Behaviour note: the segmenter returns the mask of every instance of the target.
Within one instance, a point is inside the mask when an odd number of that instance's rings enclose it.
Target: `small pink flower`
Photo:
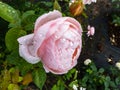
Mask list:
[[[96,3],[98,1],[96,0],[83,0],[83,4],[91,4],[92,2]]]
[[[93,36],[95,33],[95,28],[94,27],[90,27],[90,26],[89,24],[87,28],[88,30],[87,34],[89,38],[89,36]]]
[[[62,74],[66,73],[71,69],[77,64],[77,60],[80,54],[82,46],[82,30],[81,26],[78,21],[77,22],[74,18],[68,17],[62,17],[62,13],[56,10],[52,11],[54,12],[50,12],[41,16],[36,20],[34,29],[34,33],[21,37],[18,39],[19,45],[19,50],[20,56],[24,58],[27,62],[34,64],[39,62],[40,60],[43,64],[43,66],[47,73],[49,71],[55,74]]]

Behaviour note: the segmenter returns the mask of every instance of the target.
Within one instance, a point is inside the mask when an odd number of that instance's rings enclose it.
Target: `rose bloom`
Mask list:
[[[95,33],[95,28],[90,26],[89,24],[87,28],[88,30],[87,34],[89,38],[89,36],[93,36]]]
[[[96,3],[98,1],[96,0],[83,0],[83,4],[91,4],[92,2]]]
[[[84,6],[82,2],[80,1],[76,1],[72,3],[69,8],[70,12],[73,16],[78,16],[82,13]]]
[[[36,20],[34,29],[34,33],[21,37],[18,39],[19,45],[19,53],[21,57],[22,57],[28,62],[32,64],[38,63],[41,59],[41,61],[46,72],[50,72],[49,71],[55,74],[62,74],[66,73],[71,69],[77,64],[77,60],[80,54],[82,45],[82,30],[81,26],[78,21],[77,22],[74,18],[68,17],[62,17],[62,13],[56,10],[53,11],[48,13],[41,16]]]

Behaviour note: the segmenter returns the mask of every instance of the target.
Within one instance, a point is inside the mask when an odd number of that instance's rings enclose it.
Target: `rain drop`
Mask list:
[[[8,12],[11,12],[11,10],[8,10]]]
[[[55,38],[58,38],[57,34],[56,36],[55,34]]]
[[[61,40],[64,42],[67,40],[64,38]]]
[[[70,46],[73,46],[75,44],[72,42],[70,42]]]
[[[39,37],[42,37],[44,35],[40,34],[39,33]]]

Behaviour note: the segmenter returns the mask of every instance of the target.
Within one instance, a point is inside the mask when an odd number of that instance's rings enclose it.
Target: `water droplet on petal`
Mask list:
[[[39,33],[39,37],[42,37],[44,35],[40,34]]]
[[[61,40],[64,42],[67,40],[64,38]]]
[[[73,46],[75,44],[72,42],[70,42],[70,46]]]
[[[58,38],[57,34],[56,36],[55,34],[55,38]]]

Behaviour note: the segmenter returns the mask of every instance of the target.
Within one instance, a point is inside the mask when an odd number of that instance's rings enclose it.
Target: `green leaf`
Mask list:
[[[110,86],[114,88],[116,88],[117,87],[114,81],[110,81]]]
[[[54,3],[54,9],[57,10],[61,11],[61,7],[58,2],[59,1],[55,0]]]
[[[115,79],[115,82],[118,86],[120,83],[120,77],[118,77]]]
[[[35,11],[31,10],[29,11],[27,11],[23,13],[22,18],[22,22],[23,24],[32,23],[36,20],[37,16],[35,15]]]
[[[56,84],[52,87],[52,90],[59,90],[59,86],[58,88]]]
[[[18,37],[25,35],[26,35],[26,32],[24,30],[20,30],[20,28],[14,28],[10,29],[6,34],[5,39],[6,48],[7,47],[9,51],[16,50],[14,49],[18,48],[18,42],[17,41]]]
[[[73,85],[79,86],[78,85],[78,80],[74,80],[76,81],[72,81],[69,85],[69,87],[71,87],[72,89]]]
[[[20,90],[19,86],[16,84],[9,84],[8,89],[9,90]]]
[[[2,71],[0,77],[1,81],[0,79],[0,90],[7,90],[8,85],[10,84],[11,78],[10,72],[6,69]]]
[[[90,68],[91,66],[92,71],[97,72],[97,68],[94,63],[91,63]]]
[[[106,76],[106,81],[110,82],[109,81],[111,80],[110,76]]]
[[[33,78],[33,82],[37,85],[36,86],[40,88],[40,90],[42,90],[43,87],[46,80],[46,73],[44,69],[42,68],[37,68],[39,69],[35,69],[32,73]]]
[[[58,83],[52,87],[52,90],[65,90],[64,81],[60,79],[56,82]]]
[[[7,4],[0,1],[0,17],[7,21],[12,23],[13,22],[17,21],[18,20],[18,16],[19,16],[16,10],[12,7]]]
[[[73,76],[76,72],[77,71],[74,67],[73,69],[71,69],[68,73],[64,75],[65,77],[64,78],[68,80],[70,80],[70,78],[73,78]],[[77,77],[75,76],[74,76],[75,79]]]
[[[87,85],[87,83],[90,77],[88,76],[90,75],[86,75],[82,78],[81,82],[82,86],[86,87]]]
[[[22,76],[23,75],[24,75],[28,72],[33,68],[33,65],[27,62],[19,56],[19,52],[18,49],[13,51],[12,50],[11,54],[7,55],[7,58],[6,59],[8,64],[11,65],[15,66],[16,67],[20,70]]]
[[[103,74],[102,73],[104,72],[104,68],[100,68],[99,71],[99,73]]]

